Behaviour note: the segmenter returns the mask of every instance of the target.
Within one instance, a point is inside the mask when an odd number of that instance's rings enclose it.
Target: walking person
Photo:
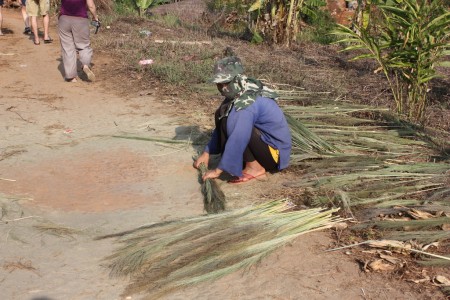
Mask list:
[[[254,179],[261,179],[266,176],[266,172],[276,172],[286,168],[289,163],[291,147],[291,136],[289,127],[282,111],[276,102],[277,94],[265,86],[258,80],[249,78],[243,74],[243,69],[240,59],[234,55],[218,61],[215,65],[213,82],[217,85],[219,91],[225,98],[215,113],[215,128],[208,144],[201,155],[194,163],[194,168],[199,168],[202,163],[208,165],[210,154],[220,154],[221,158],[217,168],[208,171],[203,175],[203,179],[218,178],[224,170],[235,177],[229,183],[244,183]]]
[[[29,35],[32,32],[30,26],[29,22],[29,18],[26,9],[26,0],[21,0],[21,12],[24,22],[25,27],[24,30],[23,34]],[[30,0],[32,1],[34,0]]]
[[[0,36],[3,36],[4,35],[2,31],[2,24],[3,20],[2,11],[2,7],[4,3],[4,0],[0,0]]]
[[[63,65],[65,76],[65,80],[69,82],[76,82],[78,74],[77,71],[77,54],[82,65],[82,69],[89,81],[95,81],[95,76],[91,69],[91,64],[93,52],[90,41],[90,30],[89,26],[88,9],[91,14],[94,21],[98,22],[98,17],[96,11],[96,7],[93,0],[62,0],[58,23],[61,46],[61,52]]]
[[[37,19],[38,15],[43,17],[44,37],[44,43],[48,44],[53,41],[49,35],[49,13],[50,5],[49,0],[29,0],[26,4],[26,11],[31,21],[31,29],[33,33],[34,37],[34,45],[40,45],[40,41],[38,33]]]

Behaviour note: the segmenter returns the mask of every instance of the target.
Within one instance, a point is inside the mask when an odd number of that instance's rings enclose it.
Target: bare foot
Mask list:
[[[243,171],[243,173],[250,175],[254,177],[259,177],[265,174],[266,172],[265,168],[255,160],[256,161],[251,162],[247,162]]]
[[[248,168],[247,168],[243,170],[243,174],[247,174],[251,176],[256,178],[257,177],[263,177],[263,174],[264,176],[266,172],[265,169],[260,170],[256,170]]]

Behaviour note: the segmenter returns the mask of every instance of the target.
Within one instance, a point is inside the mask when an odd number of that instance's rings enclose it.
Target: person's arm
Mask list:
[[[209,160],[209,153],[205,151],[194,161],[193,167],[198,169],[203,162],[206,166],[208,166]]]
[[[214,129],[210,140],[205,148],[203,152],[195,161],[193,165],[194,167],[198,169],[201,163],[205,163],[206,166],[208,166],[209,160],[209,155],[212,154],[218,154],[219,152],[219,141],[218,134],[216,129]]]
[[[86,0],[88,10],[89,10],[92,15],[92,19],[96,21],[99,21],[98,18],[96,11],[96,7],[94,1],[92,0]]]

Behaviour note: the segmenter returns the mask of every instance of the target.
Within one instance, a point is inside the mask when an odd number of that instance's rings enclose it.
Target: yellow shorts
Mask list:
[[[32,16],[34,17],[47,15],[49,13],[50,5],[49,0],[39,0],[38,4],[35,0],[27,0],[26,5],[26,9],[28,16]]]
[[[269,145],[269,147],[268,145],[271,154],[275,162],[278,163],[279,157],[279,150],[275,149]]]

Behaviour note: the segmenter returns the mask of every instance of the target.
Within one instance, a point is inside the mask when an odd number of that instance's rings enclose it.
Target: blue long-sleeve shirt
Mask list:
[[[229,114],[227,121],[227,141],[219,163],[218,168],[227,172],[234,176],[242,176],[243,164],[243,154],[246,148],[249,143],[253,127],[257,128],[261,133],[261,139],[267,144],[274,148],[279,150],[279,156],[278,169],[281,170],[287,167],[289,162],[291,147],[291,134],[286,120],[282,111],[274,100],[262,97],[258,97],[254,103],[247,107],[238,111],[233,107]],[[205,151],[211,154],[220,154],[220,149],[217,128],[213,132],[211,139],[205,149]]]

